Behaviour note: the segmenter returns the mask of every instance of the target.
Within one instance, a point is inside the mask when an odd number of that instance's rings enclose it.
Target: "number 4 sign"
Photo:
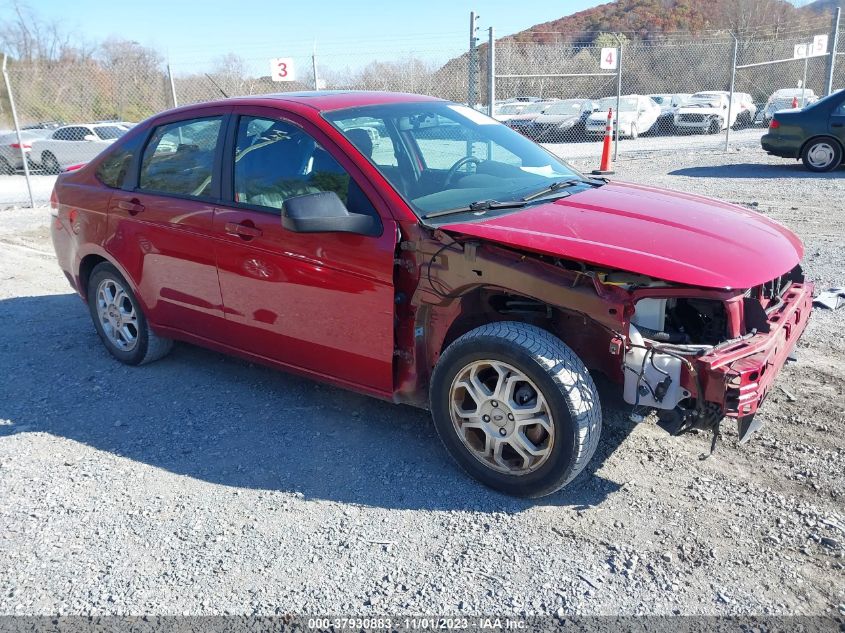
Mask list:
[[[607,70],[614,70],[617,68],[618,58],[618,48],[602,48],[601,51],[600,68]]]
[[[280,82],[295,80],[294,63],[292,58],[274,58],[270,60],[270,75],[272,80]]]

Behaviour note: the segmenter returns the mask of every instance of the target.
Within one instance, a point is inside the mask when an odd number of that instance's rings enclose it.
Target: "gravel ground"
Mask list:
[[[654,424],[630,424],[624,404],[606,393],[604,438],[590,467],[562,492],[538,502],[516,500],[491,492],[465,477],[443,451],[425,412],[387,404],[182,344],[163,362],[132,369],[114,362],[97,339],[84,305],[70,292],[53,259],[46,226],[47,210],[0,212],[0,582],[0,614],[271,614],[275,613],[624,614],[845,614],[845,413],[845,310],[816,312],[799,347],[800,362],[786,367],[761,414],[767,425],[751,443],[740,448],[730,423],[715,456],[700,462],[710,440],[705,434],[670,437]],[[822,287],[845,286],[845,172],[813,175],[793,163],[767,157],[751,145],[728,154],[685,151],[651,156],[630,152],[617,166],[618,178],[678,188],[750,205],[796,230],[807,244],[806,270]]]

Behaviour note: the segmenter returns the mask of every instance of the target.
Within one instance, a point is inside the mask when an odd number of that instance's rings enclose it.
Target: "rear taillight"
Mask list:
[[[82,164],[77,164],[69,166],[63,171],[68,172],[69,172],[78,170],[85,166],[87,163],[80,163]]]
[[[9,147],[16,149],[21,149],[22,146],[23,148],[24,149],[31,149],[31,145],[30,144],[26,144],[12,143]]]
[[[51,191],[50,201],[51,215],[57,218],[59,210],[59,203],[57,195],[55,188]]]
[[[773,118],[770,123],[769,128],[771,130],[778,129],[780,126],[780,122]]]

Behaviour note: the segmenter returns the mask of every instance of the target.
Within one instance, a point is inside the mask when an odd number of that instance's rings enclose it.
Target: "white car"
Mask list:
[[[113,123],[91,124],[69,125],[56,129],[46,138],[33,141],[30,153],[30,161],[39,166],[49,173],[57,173],[70,166],[82,163],[87,163],[127,131],[126,127]]]
[[[608,111],[612,108],[614,126],[618,120],[620,138],[625,137],[635,139],[641,134],[650,130],[660,114],[660,108],[649,96],[639,95],[625,95],[620,98],[619,103],[620,112],[616,113],[617,103],[617,97],[608,97],[600,100],[597,105],[597,110],[588,117],[585,126],[585,131],[588,136],[603,136],[607,125]]]
[[[776,111],[793,109],[793,103],[797,103],[797,108],[802,108],[819,100],[813,89],[791,88],[776,90],[768,99],[762,114],[762,122],[767,128]]]
[[[528,102],[510,102],[495,106],[493,114],[493,118],[500,122],[505,122],[518,115],[528,106]]]
[[[750,94],[744,93],[733,93],[733,107],[729,108],[730,93],[726,91],[702,91],[692,95],[685,105],[676,110],[674,118],[674,125],[678,131],[695,131],[707,134],[716,134],[727,129],[729,125],[734,128],[752,125],[757,109]]]

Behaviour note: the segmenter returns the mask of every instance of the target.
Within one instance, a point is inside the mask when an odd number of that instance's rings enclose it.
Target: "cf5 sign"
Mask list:
[[[600,69],[613,70],[617,69],[618,57],[618,48],[602,48],[601,50]]]
[[[294,66],[294,62],[292,58],[274,58],[270,60],[270,75],[272,80],[280,82],[295,80]]]

